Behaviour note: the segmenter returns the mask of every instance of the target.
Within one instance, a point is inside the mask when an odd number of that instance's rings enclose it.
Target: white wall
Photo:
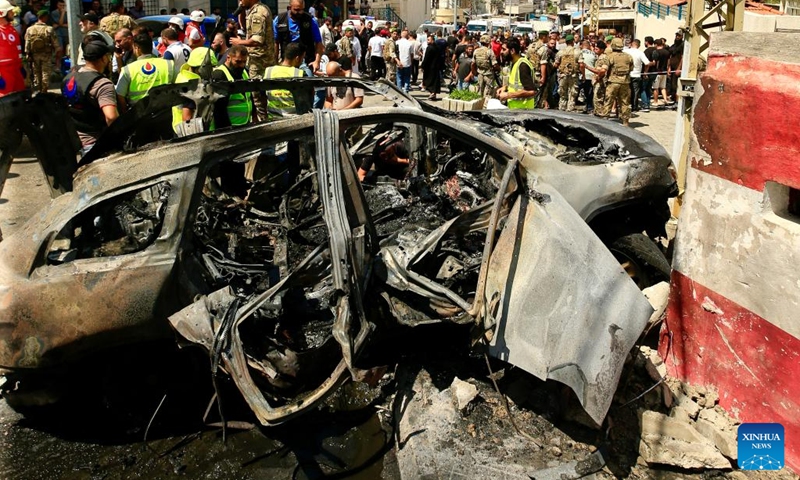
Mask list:
[[[751,12],[745,12],[744,24],[743,31],[758,32],[764,32],[787,31],[789,30],[800,31],[800,16],[776,15],[763,15]]]
[[[674,40],[675,32],[683,26],[685,21],[684,19],[679,20],[674,16],[668,16],[659,18],[654,15],[646,16],[642,15],[637,12],[635,22],[635,37],[641,40],[643,46],[645,36],[651,36],[654,38],[666,38],[670,43]]]

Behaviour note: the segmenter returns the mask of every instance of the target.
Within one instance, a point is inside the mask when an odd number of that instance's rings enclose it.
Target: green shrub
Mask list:
[[[483,97],[480,93],[467,90],[455,90],[449,93],[449,98],[454,100],[471,101],[477,100]]]

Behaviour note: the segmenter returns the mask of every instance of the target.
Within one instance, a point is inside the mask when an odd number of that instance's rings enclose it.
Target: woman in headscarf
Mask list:
[[[443,57],[436,44],[432,35],[429,35],[427,39],[427,46],[421,66],[424,72],[423,81],[424,87],[430,94],[428,100],[437,100],[436,96],[441,90],[441,74],[443,67]]]

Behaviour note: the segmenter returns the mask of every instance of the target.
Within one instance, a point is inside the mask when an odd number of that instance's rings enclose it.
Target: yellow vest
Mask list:
[[[145,97],[152,87],[169,84],[173,65],[172,61],[154,57],[150,57],[138,60],[124,67],[123,68],[123,74],[127,73],[130,78],[130,82],[128,94],[128,103],[133,104]]]
[[[524,90],[522,83],[521,85],[519,66],[523,63],[527,64],[531,70],[532,75],[535,73],[534,68],[531,62],[526,57],[521,57],[512,67],[509,77],[508,93],[511,93]],[[520,98],[508,99],[507,102],[509,109],[533,109],[535,105],[535,97],[528,97],[526,98]]]
[[[182,83],[186,83],[192,80],[201,78],[199,75],[187,69],[182,69],[176,78],[175,83],[177,84]],[[172,122],[173,130],[178,134],[177,125],[183,122],[182,113],[182,105],[178,105],[172,107]],[[213,124],[209,127],[209,131],[213,130]]]
[[[292,94],[289,90],[281,89],[267,91],[269,118],[270,119],[288,114],[292,114],[296,113],[295,104]],[[302,77],[304,72],[298,68],[280,65],[267,67],[264,74],[264,79],[283,78]]]
[[[228,115],[232,126],[245,125],[250,121],[252,110],[251,92],[246,92],[243,94],[230,94],[229,101],[227,109]],[[228,68],[223,64],[216,68],[224,73],[228,81],[233,82],[234,80]],[[243,80],[249,80],[249,76],[246,70],[243,73]]]

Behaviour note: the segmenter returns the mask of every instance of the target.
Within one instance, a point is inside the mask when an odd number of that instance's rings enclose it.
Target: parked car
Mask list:
[[[238,89],[291,89],[303,114],[277,121],[199,134],[162,143],[138,144],[141,124],[151,123],[156,111],[184,101],[189,85],[161,87],[116,122],[83,160],[68,193],[61,194],[0,245],[0,364],[16,389],[4,388],[10,403],[24,400],[26,378],[46,374],[89,352],[170,335],[170,326],[217,357],[263,425],[276,425],[308,410],[349,378],[363,378],[368,367],[358,363],[374,332],[441,322],[470,325],[492,354],[542,378],[555,379],[571,386],[591,417],[600,424],[611,402],[625,357],[640,334],[652,310],[633,280],[666,278],[670,267],[650,237],[663,235],[667,199],[676,193],[665,150],[647,136],[618,125],[554,111],[450,113],[421,105],[389,84],[360,80],[303,78],[197,85],[197,107]],[[393,100],[397,106],[341,111],[309,111],[313,87],[319,85],[358,86]],[[389,145],[402,145],[411,161],[403,178],[387,178],[377,171],[361,185],[355,172]],[[10,95],[0,100],[0,125],[26,109],[3,109],[3,102],[21,102]],[[626,250],[629,276],[610,249]],[[54,97],[51,117],[69,118]]]
[[[182,18],[185,26],[191,19],[188,15],[179,14],[177,15],[156,15],[143,17],[135,21],[137,25],[147,27],[153,31],[156,37],[160,37],[161,31],[167,27],[168,21],[175,16]],[[205,36],[205,46],[209,47],[213,39],[210,35],[214,30],[217,19],[216,15],[210,15],[205,17],[201,26],[201,30]]]

